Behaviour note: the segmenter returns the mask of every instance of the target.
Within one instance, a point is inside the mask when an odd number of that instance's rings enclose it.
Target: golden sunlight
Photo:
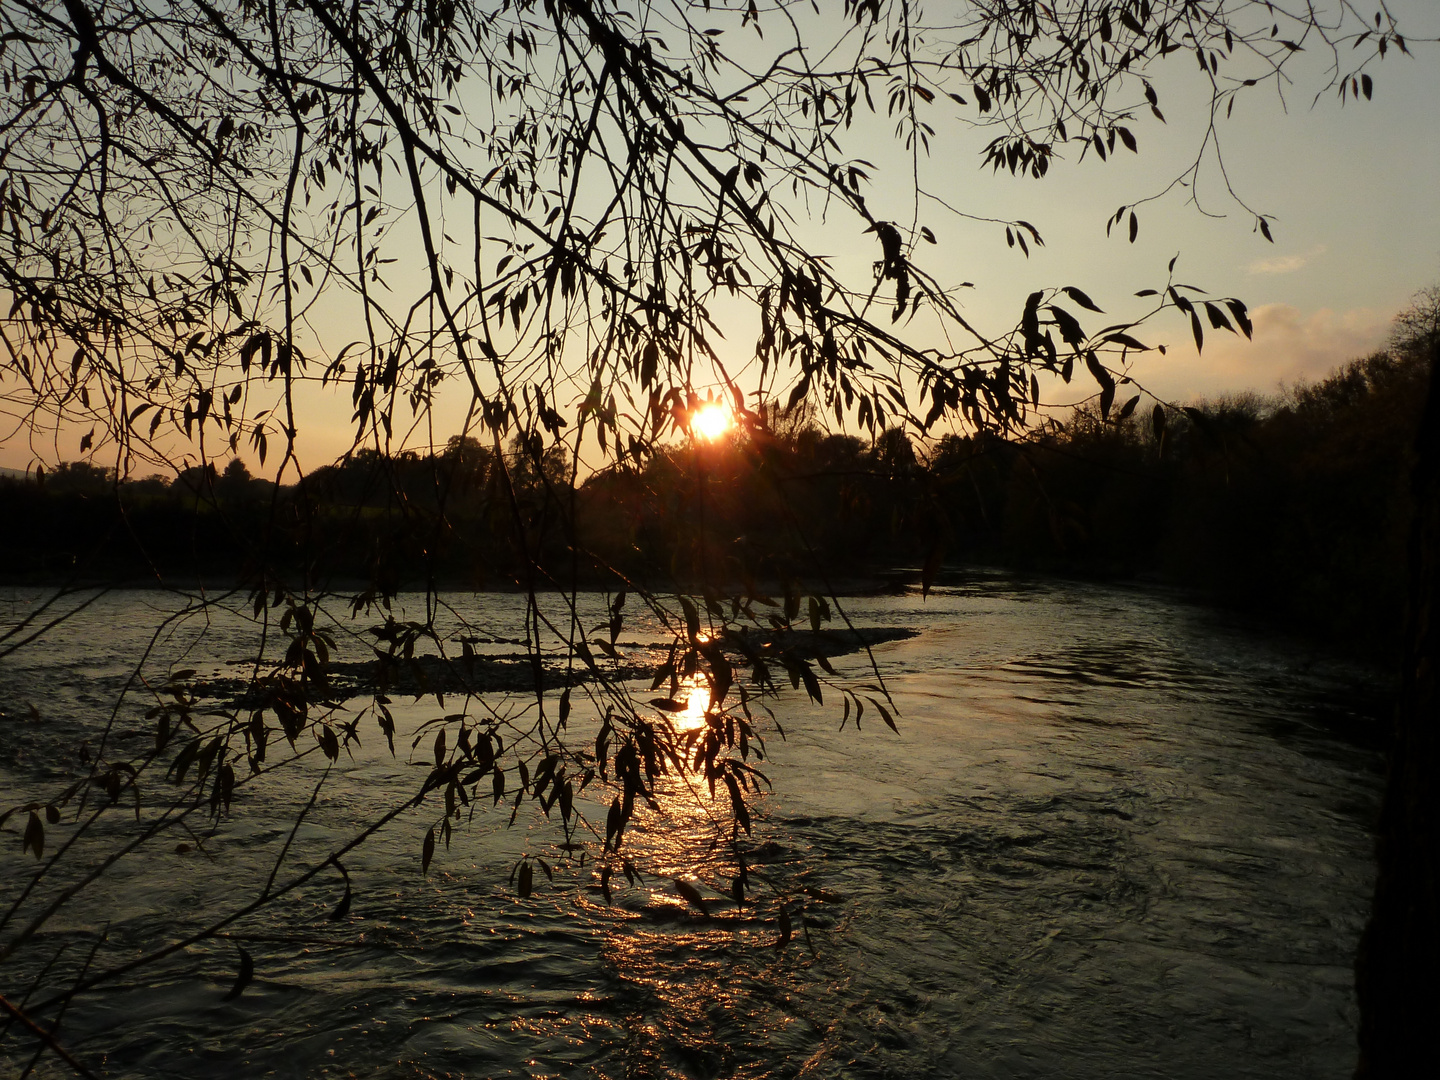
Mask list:
[[[694,411],[691,417],[691,427],[696,435],[710,441],[715,441],[727,432],[732,425],[730,411],[719,401],[711,401],[703,404]]]
[[[711,694],[710,680],[702,673],[697,672],[689,679],[689,691],[683,711],[673,715],[672,722],[677,730],[683,733],[703,728],[706,723]]]

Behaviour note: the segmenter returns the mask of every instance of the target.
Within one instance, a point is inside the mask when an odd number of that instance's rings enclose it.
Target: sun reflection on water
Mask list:
[[[708,676],[701,672],[697,672],[680,685],[687,692],[683,711],[673,714],[672,723],[678,732],[683,733],[702,730],[706,724],[710,705],[711,685]]]

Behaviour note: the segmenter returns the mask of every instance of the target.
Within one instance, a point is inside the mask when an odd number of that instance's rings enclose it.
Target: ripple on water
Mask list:
[[[1379,786],[1373,742],[1351,737],[1374,726],[1382,697],[1355,672],[1332,668],[1153,593],[998,578],[940,587],[926,600],[900,594],[846,602],[856,625],[918,627],[920,636],[875,644],[873,654],[901,712],[897,737],[867,710],[862,729],[788,696],[779,703],[788,738],[770,740],[773,794],[760,800],[750,860],[756,877],[792,888],[795,940],[777,952],[773,910],[735,909],[694,852],[706,840],[702,807],[637,822],[626,842],[650,852],[661,876],[613,884],[614,904],[605,904],[589,875],[565,864],[525,902],[506,883],[517,859],[554,838],[542,824],[482,813],[421,878],[417,819],[404,817],[347,860],[354,900],[344,920],[329,921],[344,886],[333,873],[135,980],[82,998],[64,1020],[68,1044],[113,1076],[966,1077],[1343,1077],[1354,1058],[1350,962],[1371,885],[1369,826]],[[200,850],[165,850],[111,874],[24,959],[31,973],[62,945],[78,957],[106,926],[111,958],[130,954],[252,894],[318,774],[303,771],[262,800],[243,801]],[[0,769],[7,792],[39,791],[74,768],[64,749],[104,727],[130,651],[165,597],[107,597],[75,620],[67,644],[0,667]],[[317,858],[385,800],[403,800],[417,771],[369,738],[296,832],[295,859]],[[246,640],[220,618],[162,640],[156,662],[222,671]],[[517,598],[455,597],[452,604],[510,650]],[[667,877],[698,870],[710,918],[677,902]],[[226,1001],[243,948],[254,958],[254,982],[237,1001]],[[9,846],[0,855],[0,900],[28,864]],[[0,980],[23,993],[28,973],[12,965]],[[861,656],[835,661],[858,675]]]

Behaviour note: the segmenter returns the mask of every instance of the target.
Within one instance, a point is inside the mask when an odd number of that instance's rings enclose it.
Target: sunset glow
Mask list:
[[[678,731],[683,732],[698,730],[705,726],[711,697],[711,688],[709,680],[704,674],[698,672],[689,679],[689,692],[685,702],[685,710],[673,715],[672,722]]]
[[[729,430],[732,424],[730,412],[724,405],[718,402],[707,402],[696,409],[691,418],[691,425],[695,435],[710,441],[716,441]]]

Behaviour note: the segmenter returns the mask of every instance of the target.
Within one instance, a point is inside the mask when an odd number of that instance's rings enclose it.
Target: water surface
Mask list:
[[[1384,700],[1369,677],[1152,591],[980,576],[956,579],[935,591],[847,599],[855,625],[915,627],[917,637],[874,646],[874,660],[900,711],[898,736],[868,709],[861,726],[790,692],[773,704],[786,736],[767,739],[773,793],[762,797],[749,850],[761,903],[737,910],[708,846],[708,799],[680,800],[668,816],[641,821],[627,841],[646,878],[615,881],[607,904],[590,869],[554,859],[558,830],[540,814],[481,808],[422,878],[419,840],[434,813],[410,812],[346,860],[355,896],[345,919],[328,919],[344,888],[335,873],[158,966],[76,1000],[63,1019],[62,1041],[103,1075],[133,1077],[285,1076],[784,1077],[1343,1077],[1353,1069],[1355,1012],[1350,965],[1373,881],[1370,831],[1381,785],[1373,735]],[[0,992],[39,1000],[104,930],[110,960],[253,896],[322,770],[306,766],[255,798],[243,794],[202,850],[168,841],[109,872],[0,971]],[[7,803],[40,795],[73,773],[75,739],[101,730],[144,639],[173,598],[133,592],[101,598],[50,640],[0,661],[0,780]],[[358,823],[414,791],[428,751],[398,737],[396,759],[370,726],[353,758],[343,756],[293,841],[294,865],[320,858]],[[220,680],[255,650],[242,625],[217,617],[160,636],[146,678],[180,663]],[[519,597],[447,595],[457,616],[490,629],[476,648],[505,656],[521,638]],[[544,855],[556,873],[522,901],[508,880],[522,855]],[[0,899],[7,908],[33,856],[20,856],[18,832],[0,854]],[[675,896],[672,877],[690,874],[713,901],[706,917]],[[783,951],[767,883],[788,896],[795,936]],[[242,946],[254,957],[255,979],[238,1000],[226,1001]],[[410,728],[440,712],[433,700],[395,709]],[[12,1063],[27,1062],[33,1047],[12,1032],[0,1046]],[[149,738],[141,717],[122,711],[116,737]],[[21,618],[30,598],[16,593],[0,602],[0,617]],[[641,621],[623,635],[637,656],[653,641]],[[859,653],[836,661],[843,675],[867,676]],[[341,636],[340,652],[360,657],[362,641]],[[523,710],[523,696],[484,704]],[[35,1075],[66,1074],[48,1057]],[[63,947],[51,974],[34,976]]]

